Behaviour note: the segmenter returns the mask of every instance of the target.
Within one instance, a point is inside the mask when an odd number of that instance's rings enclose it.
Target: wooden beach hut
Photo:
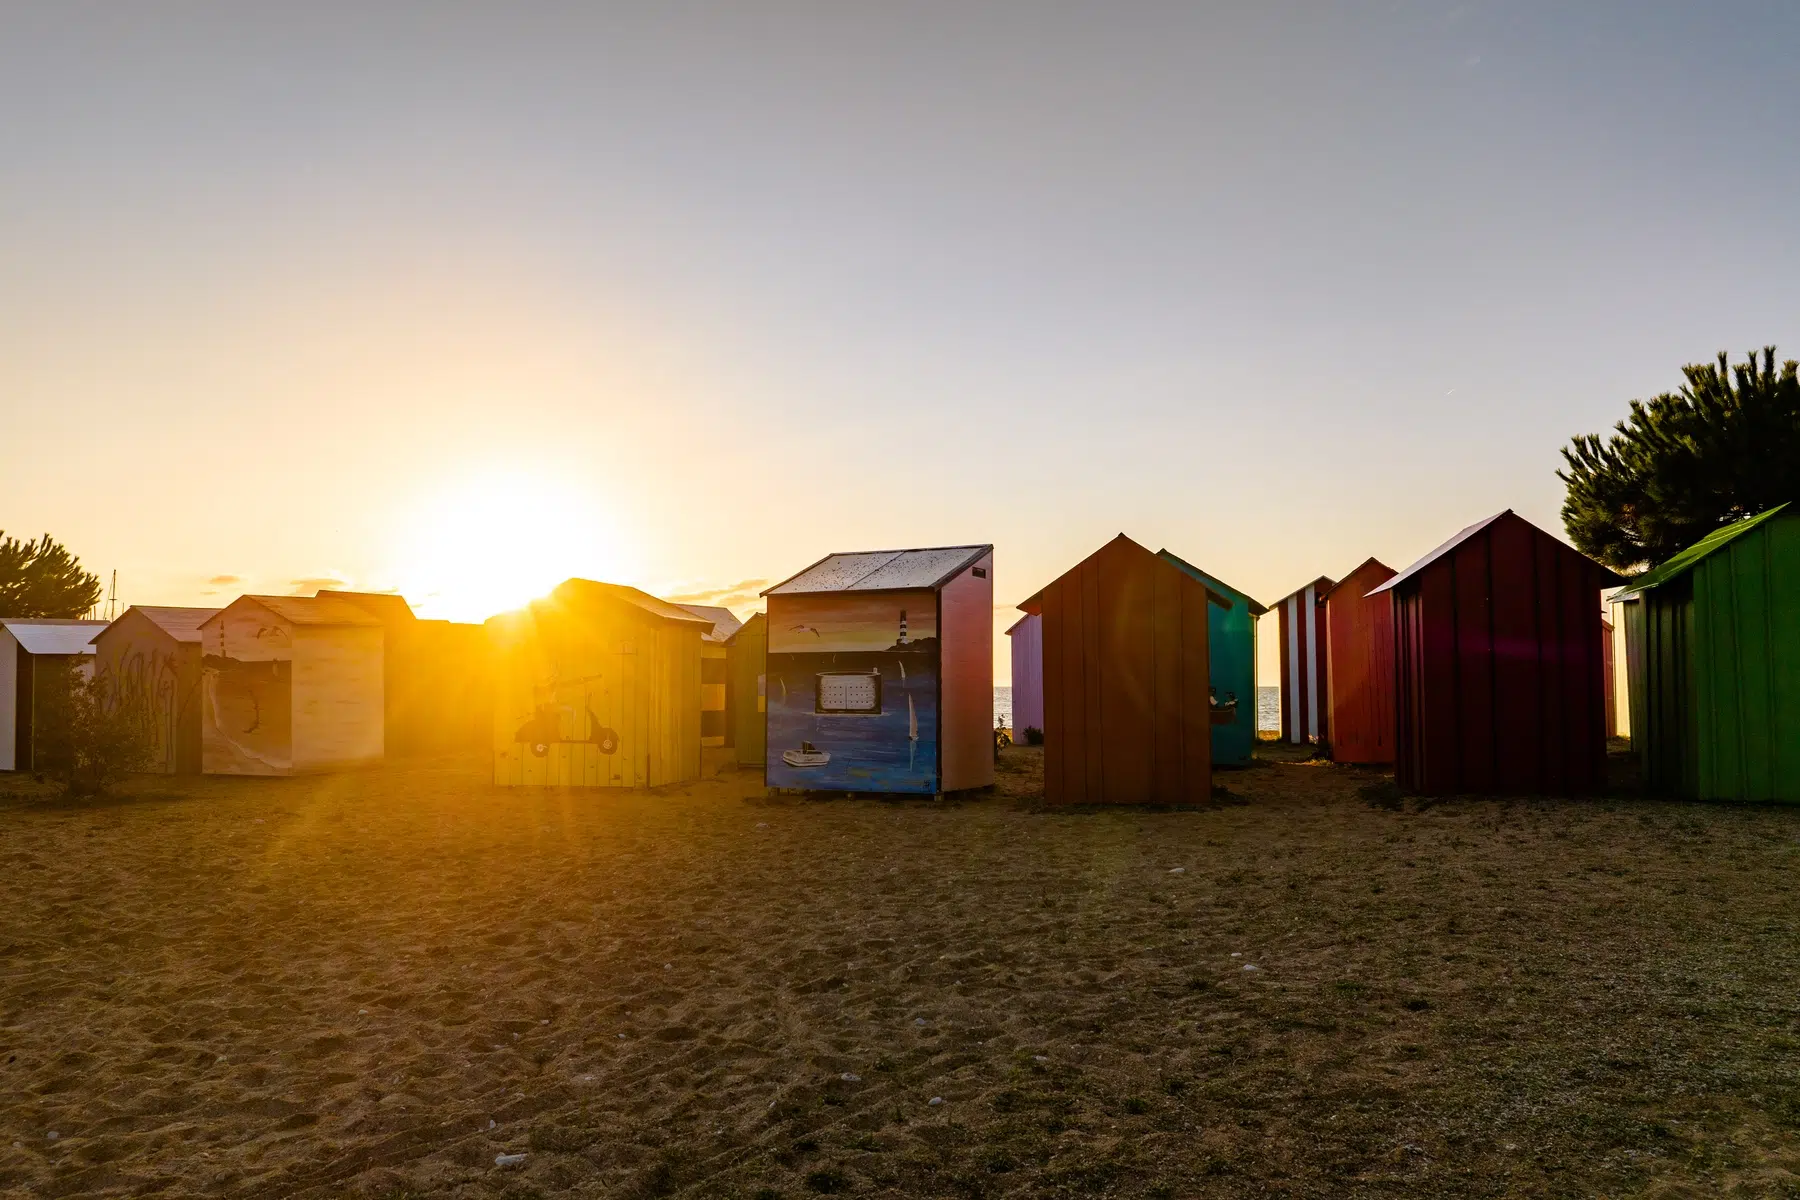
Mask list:
[[[763,593],[767,603],[767,784],[807,790],[934,794],[989,785],[993,783],[992,546],[967,546],[832,554]]]
[[[487,750],[491,739],[493,689],[486,634],[482,625],[418,618],[405,598],[397,594],[319,590],[315,596],[354,605],[382,624],[384,638],[383,673],[385,755],[390,758]]]
[[[767,622],[763,613],[753,613],[729,638],[726,645],[729,689],[727,709],[736,761],[740,766],[765,765],[767,643]]]
[[[494,776],[497,785],[648,788],[696,780],[701,775],[701,643],[712,622],[632,587],[572,578],[557,587],[549,598],[488,620],[496,687],[493,730]]]
[[[1251,760],[1257,738],[1257,622],[1268,609],[1248,595],[1163,549],[1158,554],[1230,602],[1228,606],[1209,605],[1209,670],[1214,712],[1212,728],[1212,760],[1215,765],[1246,766]],[[1230,711],[1230,719],[1220,723],[1221,709]]]
[[[142,725],[151,750],[147,770],[164,773],[195,774],[201,771],[201,624],[220,611],[216,608],[150,606],[132,606],[94,636],[95,674],[102,701],[111,711],[128,714]]]
[[[1330,735],[1328,702],[1329,678],[1325,651],[1326,629],[1322,597],[1336,582],[1323,575],[1282,598],[1272,606],[1278,611],[1280,666],[1280,714],[1282,739],[1295,745],[1328,740]]]
[[[1370,558],[1325,592],[1327,721],[1333,762],[1378,765],[1394,762],[1396,732],[1392,593],[1372,591],[1397,573],[1375,558]]]
[[[1018,606],[1042,617],[1045,738],[1045,795],[1052,804],[1203,804],[1211,799],[1213,709],[1209,665],[1209,606],[1228,607],[1231,601],[1187,572],[1121,534]]]
[[[44,719],[55,705],[54,690],[66,686],[72,664],[79,678],[91,678],[95,649],[90,641],[108,622],[49,618],[9,618],[0,620],[0,770],[41,770],[45,765],[39,752]]]
[[[347,769],[377,764],[384,758],[384,641],[381,623],[360,608],[336,598],[243,595],[201,623],[201,762],[205,774],[289,775]]]
[[[1396,777],[1401,787],[1420,793],[1572,794],[1599,790],[1605,783],[1605,745],[1599,593],[1619,577],[1508,510],[1466,528],[1374,591],[1392,593],[1396,670]]]
[[[1652,793],[1709,800],[1800,802],[1800,506],[1784,505],[1724,527],[1630,583],[1621,596],[1627,645],[1629,714],[1633,746],[1640,756],[1646,788]]]
[[[726,607],[679,603],[678,608],[711,622],[711,628],[702,635],[700,701],[701,743],[704,748],[726,747],[730,740],[728,641],[742,624]]]
[[[1042,659],[1042,615],[1027,613],[1006,630],[1010,646],[1011,674],[1011,736],[1016,744],[1025,744],[1028,740],[1026,730],[1035,729],[1041,734],[1044,728]]]

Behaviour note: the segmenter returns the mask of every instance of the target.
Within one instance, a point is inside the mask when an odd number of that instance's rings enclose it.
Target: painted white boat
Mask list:
[[[783,751],[782,756],[784,762],[790,766],[800,768],[820,767],[830,763],[830,753],[820,750],[809,741],[803,741],[799,749]]]

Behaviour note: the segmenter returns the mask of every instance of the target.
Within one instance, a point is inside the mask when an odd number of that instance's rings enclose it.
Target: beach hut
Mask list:
[[[1800,802],[1800,506],[1785,505],[1722,528],[1629,584],[1623,598],[1632,742],[1640,756],[1646,788],[1653,793],[1711,800]]]
[[[680,609],[711,622],[711,628],[701,636],[701,693],[700,697],[701,745],[706,748],[724,747],[730,740],[728,642],[742,624],[726,607],[693,604],[678,604]]]
[[[91,678],[94,650],[91,640],[108,622],[46,618],[9,618],[0,620],[0,770],[38,770],[44,767],[38,746],[45,716],[55,703],[54,689],[65,686],[69,665],[74,665],[80,678]]]
[[[771,786],[811,790],[934,794],[993,784],[992,736],[993,698],[992,546],[969,546],[832,554],[763,593],[767,601],[767,783]]]
[[[1326,627],[1322,597],[1336,582],[1323,575],[1274,603],[1279,616],[1280,688],[1281,739],[1297,744],[1329,740],[1330,733],[1328,703],[1329,677],[1325,651]]]
[[[1604,729],[1608,740],[1621,736],[1618,718],[1615,654],[1615,626],[1604,614],[1601,619],[1604,701]]]
[[[1011,735],[1015,743],[1023,744],[1027,742],[1026,729],[1036,729],[1041,734],[1044,727],[1042,661],[1042,617],[1037,614],[1026,614],[1006,630],[1010,645],[1011,673]]]
[[[1396,777],[1402,788],[1421,793],[1570,794],[1598,790],[1605,782],[1605,745],[1599,592],[1618,576],[1508,510],[1467,528],[1373,591],[1392,593],[1396,670]]]
[[[1268,609],[1253,598],[1163,549],[1158,554],[1230,602],[1228,608],[1213,604],[1208,607],[1210,684],[1214,707],[1214,721],[1211,728],[1213,764],[1218,765],[1246,766],[1251,760],[1257,737],[1257,621]],[[1220,724],[1221,709],[1230,710],[1230,719]]]
[[[386,758],[485,750],[490,742],[493,692],[486,634],[482,625],[418,618],[404,597],[393,593],[370,593],[321,589],[315,596],[351,604],[377,620],[383,628],[384,745]]]
[[[201,624],[221,610],[214,608],[150,606],[132,606],[93,637],[96,676],[102,702],[111,711],[130,714],[145,731],[150,749],[147,771],[190,774],[201,771]]]
[[[335,598],[243,595],[201,623],[201,763],[205,774],[290,775],[355,768],[379,763],[384,757],[384,641],[381,623],[360,608]]]
[[[1227,607],[1231,601],[1183,570],[1121,534],[1018,606],[1042,617],[1046,801],[1055,804],[1203,804],[1211,799],[1211,737],[1213,713],[1209,667],[1209,605]]]
[[[694,781],[701,775],[700,694],[702,637],[713,623],[632,587],[572,578],[557,587],[549,598],[488,620],[495,676],[493,743],[496,784],[590,787],[650,787]]]
[[[763,614],[754,612],[726,642],[729,690],[727,704],[733,749],[739,766],[765,765],[766,710],[767,622]]]
[[[1392,593],[1371,591],[1397,572],[1372,557],[1325,592],[1327,721],[1333,762],[1376,765],[1393,763],[1396,730]]]

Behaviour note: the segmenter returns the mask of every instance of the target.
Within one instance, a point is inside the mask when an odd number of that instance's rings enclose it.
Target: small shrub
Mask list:
[[[1031,746],[1040,746],[1044,744],[1044,734],[1042,729],[1034,726],[1027,726],[1023,731],[1025,743]]]
[[[804,1182],[811,1191],[823,1194],[834,1194],[848,1191],[850,1187],[850,1180],[843,1172],[830,1168],[809,1172],[805,1177]]]
[[[150,757],[151,742],[144,718],[123,704],[108,704],[101,684],[84,678],[71,663],[59,677],[46,681],[38,696],[39,739],[36,756],[44,772],[62,785],[65,795],[74,799],[102,796],[125,775],[144,766]]]

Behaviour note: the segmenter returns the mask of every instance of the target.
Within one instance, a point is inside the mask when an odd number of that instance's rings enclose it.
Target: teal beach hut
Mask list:
[[[1229,609],[1213,604],[1207,606],[1210,673],[1215,707],[1236,704],[1236,715],[1228,722],[1212,726],[1212,760],[1215,765],[1246,765],[1251,761],[1257,735],[1256,642],[1257,618],[1269,610],[1251,597],[1163,549],[1158,556],[1231,601]]]

